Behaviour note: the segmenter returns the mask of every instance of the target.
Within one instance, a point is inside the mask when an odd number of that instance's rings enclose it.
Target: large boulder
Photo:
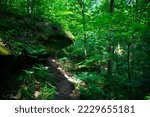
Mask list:
[[[60,24],[50,20],[46,20],[42,18],[29,17],[13,14],[8,13],[8,14],[1,12],[0,13],[0,48],[0,54],[5,54],[4,50],[1,48],[5,48],[5,50],[10,50],[12,54],[19,55],[17,54],[22,54],[26,51],[28,53],[33,54],[47,52],[51,53],[68,46],[68,45],[72,44],[74,38],[72,34],[68,31],[65,30]]]
[[[57,51],[68,46],[73,43],[74,36],[70,32],[65,30],[60,24],[55,22],[51,20],[47,20],[42,18],[23,16],[16,14],[8,13],[0,11],[0,78],[4,78],[11,75],[12,73],[27,67],[34,63],[39,61],[41,57],[45,57],[49,54],[52,54]]]

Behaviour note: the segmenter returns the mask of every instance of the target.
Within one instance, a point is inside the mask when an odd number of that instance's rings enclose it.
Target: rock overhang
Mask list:
[[[15,16],[8,16],[7,14],[5,15],[3,14],[0,18],[0,54],[3,55],[15,54],[16,55],[24,54],[24,52],[30,54],[42,54],[48,52],[48,53],[52,53],[56,51],[66,47],[72,44],[74,39],[74,37],[71,32],[67,31],[63,28],[61,26],[59,23],[53,23],[53,21],[37,19],[38,18],[33,18],[22,16],[20,16],[20,17],[15,14]]]

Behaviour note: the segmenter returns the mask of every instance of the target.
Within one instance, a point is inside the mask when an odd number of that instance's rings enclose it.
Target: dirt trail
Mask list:
[[[78,100],[80,96],[80,94],[78,90],[74,88],[74,84],[76,83],[76,80],[75,80],[64,71],[60,66],[57,61],[57,60],[54,59],[50,57],[49,56],[48,61],[49,70],[53,75],[53,76],[51,80],[53,80],[55,87],[56,85],[57,94],[55,98],[55,100]],[[0,92],[2,92],[1,96],[0,94],[0,99],[17,99],[17,98],[14,94],[13,96],[13,92],[17,92],[16,91],[19,87],[16,88],[16,90],[14,86],[14,88],[8,88],[5,86],[0,88]],[[19,86],[21,85],[17,85]]]
[[[50,57],[48,59],[49,64],[49,68],[50,70],[54,75],[53,79],[54,79],[57,91],[57,95],[55,99],[58,100],[74,100],[72,99],[76,100],[79,99],[79,92],[74,89],[74,83],[73,85],[74,80],[59,66],[56,60]]]

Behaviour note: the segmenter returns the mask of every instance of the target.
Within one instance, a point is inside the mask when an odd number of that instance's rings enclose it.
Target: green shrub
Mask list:
[[[147,100],[150,100],[150,94],[144,98]]]
[[[94,73],[83,72],[79,74],[76,76],[76,77],[83,81],[84,83],[85,81],[85,85],[81,86],[83,85],[80,85],[80,90],[81,98],[84,99],[103,99],[103,98],[105,95],[103,88],[103,84],[102,86],[104,78],[100,75],[97,74],[93,72]]]
[[[39,97],[39,99],[45,100],[46,99],[54,99],[55,97],[56,91],[55,87],[50,84],[47,82],[45,83],[43,83],[41,87],[41,93]]]
[[[49,71],[48,67],[41,65],[37,65],[27,70],[24,70],[22,74],[17,77],[17,81],[18,79],[21,83],[21,85],[20,89],[19,89],[21,94],[16,94],[19,95],[21,96],[17,98],[24,99],[54,99],[54,98],[56,94],[56,90],[54,86],[52,85],[52,81],[51,77],[54,75]],[[35,92],[39,92],[40,93],[36,96],[35,97]]]

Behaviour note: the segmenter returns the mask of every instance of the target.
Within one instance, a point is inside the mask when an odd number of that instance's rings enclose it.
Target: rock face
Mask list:
[[[74,38],[72,34],[70,32],[66,31],[62,28],[60,24],[40,18],[30,17],[22,16],[14,14],[7,14],[0,11],[0,54],[2,55],[6,55],[9,53],[5,51],[7,51],[10,50],[12,54],[18,55],[19,54],[24,54],[24,52],[28,53],[29,54],[35,54],[39,53],[43,54],[45,52],[50,52],[48,53],[54,52],[71,44],[72,44]]]
[[[12,74],[12,73],[27,67],[34,63],[38,62],[49,54],[52,54],[58,50],[68,46],[73,43],[73,39],[74,39],[73,35],[69,32],[64,30],[59,23],[54,23],[53,21],[49,21],[41,18],[23,16],[15,14],[3,12],[4,11],[0,11],[0,79],[6,78]]]

